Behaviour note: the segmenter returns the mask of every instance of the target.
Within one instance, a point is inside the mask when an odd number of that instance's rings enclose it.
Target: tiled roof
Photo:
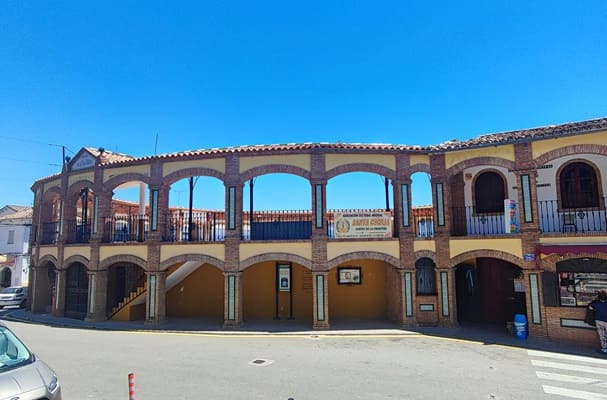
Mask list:
[[[462,141],[456,140],[449,141],[436,145],[427,147],[427,150],[440,150],[440,151],[470,147],[475,147],[488,146],[534,139],[551,138],[585,133],[600,130],[607,130],[607,118],[600,118],[591,120],[561,124],[521,130],[483,135],[476,138]]]
[[[131,160],[136,158],[125,154],[119,153],[114,152],[103,149],[97,149],[89,147],[84,148],[96,157],[102,156],[102,163],[107,163],[123,161]]]
[[[3,209],[9,207],[15,211],[11,213],[7,212],[3,213],[0,217],[0,222],[4,224],[10,224],[12,220],[15,223],[25,220],[31,221],[33,214],[33,208],[28,206],[17,206],[11,205],[3,208]]]

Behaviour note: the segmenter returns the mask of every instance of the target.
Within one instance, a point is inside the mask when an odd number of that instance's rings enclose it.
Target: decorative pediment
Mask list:
[[[94,167],[97,160],[97,157],[87,150],[87,149],[82,148],[76,155],[69,163],[68,166],[69,171],[75,171],[92,168]]]

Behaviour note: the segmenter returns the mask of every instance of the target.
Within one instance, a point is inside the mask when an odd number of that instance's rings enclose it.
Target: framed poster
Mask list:
[[[290,265],[278,265],[278,291],[290,291],[291,285],[291,276]]]
[[[361,284],[361,267],[339,267],[338,270],[338,284]]]

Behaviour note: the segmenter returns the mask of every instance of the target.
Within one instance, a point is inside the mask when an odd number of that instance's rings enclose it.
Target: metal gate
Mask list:
[[[76,263],[68,268],[66,275],[66,281],[65,314],[66,317],[82,319],[86,316],[88,296],[88,276],[85,266],[79,263]]]

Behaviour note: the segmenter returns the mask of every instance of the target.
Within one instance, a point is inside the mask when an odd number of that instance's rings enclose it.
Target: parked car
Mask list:
[[[27,292],[28,288],[19,286],[13,286],[2,289],[0,292],[0,308],[7,306],[14,306],[25,307],[27,300]]]
[[[6,325],[0,323],[0,395],[2,399],[37,400],[41,399],[56,400],[61,400],[61,388],[57,376],[51,368],[28,349]]]

